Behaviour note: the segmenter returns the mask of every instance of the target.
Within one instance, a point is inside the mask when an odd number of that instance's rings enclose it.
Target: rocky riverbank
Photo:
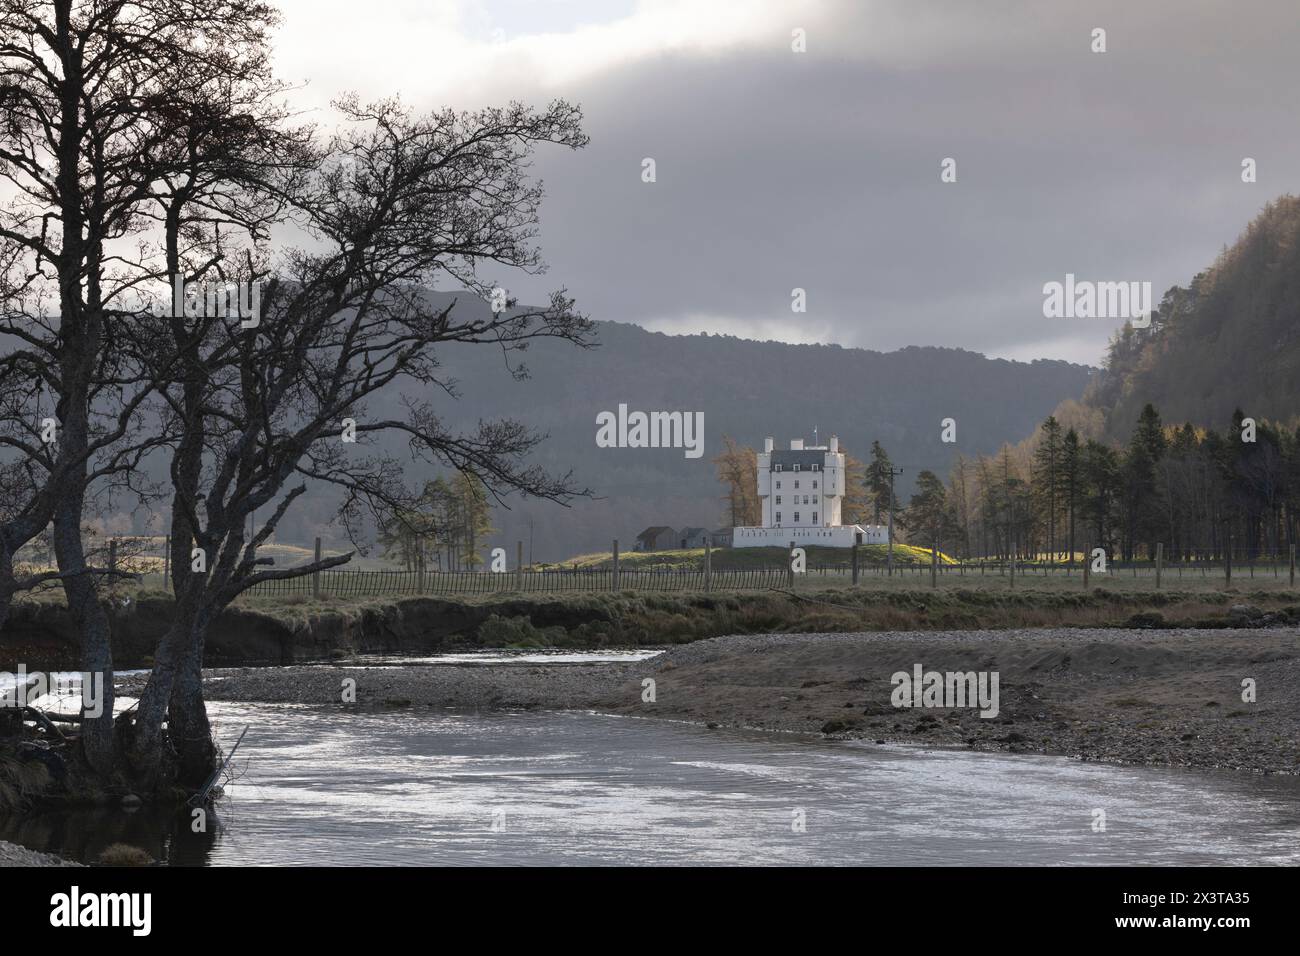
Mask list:
[[[1300,632],[1293,628],[1204,630],[1048,629],[1027,630],[788,634],[722,637],[671,648],[651,660],[634,663],[371,667],[309,666],[211,671],[206,691],[211,700],[276,701],[373,709],[410,707],[590,709],[627,715],[865,739],[1003,751],[1067,755],[1087,760],[1274,773],[1300,773]],[[984,718],[972,707],[894,707],[892,674],[912,671],[918,663],[925,671],[998,673],[998,716]]]
[[[0,841],[0,867],[78,867],[82,865],[53,855],[30,850],[14,844]]]

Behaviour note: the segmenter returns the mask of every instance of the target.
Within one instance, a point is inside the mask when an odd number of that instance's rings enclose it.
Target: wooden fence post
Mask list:
[[[170,548],[171,542],[170,535],[165,537],[164,554],[163,588],[166,592],[170,590]]]
[[[109,571],[115,573],[117,569],[117,539],[113,538],[109,540]],[[111,574],[109,580],[109,586],[114,587],[117,582],[115,574]]]
[[[521,540],[517,542],[517,567],[516,572],[517,588],[521,593],[523,590],[523,542]]]
[[[620,582],[620,566],[619,543],[615,538],[612,545],[612,589],[616,591],[619,590]]]
[[[1163,543],[1157,543],[1156,548],[1155,560],[1156,570],[1156,588],[1158,591],[1161,587],[1163,564]]]
[[[1085,540],[1082,565],[1082,575],[1083,589],[1087,591],[1089,584],[1091,561],[1091,551]]]
[[[320,570],[313,571],[312,579],[313,599],[319,599],[320,593]],[[322,560],[322,543],[321,539],[318,535],[315,539],[314,554],[314,559],[317,564]]]
[[[704,577],[704,587],[706,592],[711,591],[712,587],[711,548],[711,538],[706,537]]]
[[[1230,589],[1232,580],[1232,553],[1233,537],[1229,535],[1227,541],[1227,547],[1225,557],[1225,587]]]
[[[932,543],[931,566],[931,584],[932,588],[937,588],[938,559],[937,558],[937,543]]]
[[[794,553],[796,546],[796,541],[790,541],[790,549],[787,558],[787,582],[790,589],[794,589],[794,571],[793,567]]]
[[[851,550],[852,567],[852,584],[856,586],[859,582],[859,545],[855,542]]]
[[[427,585],[425,551],[422,537],[416,537],[417,549],[416,563],[417,569],[417,583],[418,593],[425,593]]]
[[[1296,575],[1296,546],[1292,543],[1289,547],[1289,573],[1290,587],[1294,588]]]

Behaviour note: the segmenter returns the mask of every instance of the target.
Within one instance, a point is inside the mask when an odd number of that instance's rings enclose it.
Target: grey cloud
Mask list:
[[[617,69],[561,93],[584,104],[593,145],[579,155],[539,153],[537,167],[548,183],[541,241],[552,273],[515,289],[526,296],[563,283],[595,317],[691,328],[691,314],[775,323],[796,341],[813,325],[841,344],[890,349],[910,344],[955,346],[1021,358],[1032,345],[1043,355],[1096,363],[1116,322],[1043,319],[1041,286],[1066,274],[1107,279],[1150,279],[1158,294],[1202,268],[1275,195],[1300,190],[1300,130],[1294,105],[1300,25],[1288,3],[1226,5],[1165,0],[1145,4],[838,4],[820,21],[826,46],[811,27],[808,54],[794,55],[779,36],[770,51],[744,50],[724,56],[666,56]],[[941,185],[938,164],[946,155],[958,159],[958,183]],[[1106,27],[1110,53],[1088,52],[1091,27]],[[1239,182],[1241,157],[1259,160],[1260,183]],[[808,290],[809,316],[790,313],[790,289]],[[640,161],[656,158],[658,183],[640,182]]]

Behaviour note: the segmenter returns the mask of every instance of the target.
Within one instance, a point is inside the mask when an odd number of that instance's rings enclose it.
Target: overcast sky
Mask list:
[[[566,286],[592,318],[627,321],[668,332],[700,331],[888,350],[908,345],[954,346],[1010,358],[1062,358],[1096,365],[1118,320],[1043,318],[1043,284],[1073,273],[1082,280],[1151,280],[1155,296],[1208,265],[1269,199],[1300,189],[1300,21],[1294,0],[368,0],[278,0],[284,17],[276,61],[283,78],[310,81],[300,98],[315,109],[347,89],[371,98],[397,94],[413,106],[470,108],[515,98],[540,105],[557,96],[582,104],[592,144],[579,154],[544,149],[535,163],[547,186],[540,241],[551,272],[540,282],[503,278],[513,294],[536,301],[550,287]],[[940,162],[950,156],[957,162],[957,183],[940,182]],[[791,313],[791,289],[807,291],[807,314]],[[1257,160],[1257,183],[1240,180],[1245,156]],[[656,160],[657,183],[642,183],[642,159]],[[1094,27],[1106,30],[1106,53],[1092,53]],[[790,49],[795,29],[806,31],[806,53]]]

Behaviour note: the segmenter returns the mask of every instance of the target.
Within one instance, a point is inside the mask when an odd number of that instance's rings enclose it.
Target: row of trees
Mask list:
[[[377,450],[376,437],[390,432],[407,438],[411,455],[481,479],[485,488],[564,501],[583,491],[527,462],[540,437],[516,421],[488,421],[469,433],[450,432],[428,397],[457,394],[436,357],[441,343],[483,343],[513,354],[541,336],[587,345],[592,325],[561,291],[544,308],[484,307],[498,298],[483,268],[543,269],[533,240],[542,188],[526,174],[538,142],[578,149],[586,143],[579,110],[567,103],[416,115],[395,101],[336,103],[343,124],[331,133],[294,122],[271,71],[268,41],[277,14],[260,0],[157,0],[148,4],[47,0],[0,4],[0,377],[0,627],[17,593],[50,583],[62,587],[82,637],[81,669],[104,675],[104,714],[84,714],[73,769],[98,789],[155,793],[200,786],[217,763],[202,693],[201,670],[207,628],[239,594],[262,581],[305,575],[350,561],[351,552],[293,568],[274,568],[257,551],[312,485],[343,489],[341,524],[352,534],[400,520],[422,496],[405,486],[402,461]],[[119,494],[168,514],[175,607],[138,706],[114,718],[112,633],[104,599],[113,572],[88,551],[84,517]],[[18,550],[46,532],[51,536],[57,569],[27,572],[14,560]],[[368,416],[366,400],[383,390],[410,390],[399,418]],[[217,295],[176,297],[178,288],[238,289],[254,311],[222,308]],[[469,291],[462,303],[433,308],[422,291],[442,279]],[[148,481],[152,461],[165,479]]]
[[[388,519],[379,535],[379,542],[386,557],[402,564],[408,572],[433,567],[440,570],[475,569],[483,562],[477,544],[492,533],[489,493],[482,481],[472,474],[457,473],[449,480],[440,477],[426,483],[418,499]]]
[[[1050,416],[1029,441],[1017,447],[1005,446],[995,457],[958,458],[946,483],[929,471],[922,472],[901,522],[914,541],[963,555],[1006,556],[1068,560],[1086,548],[1100,547],[1122,561],[1153,557],[1159,543],[1171,558],[1189,558],[1195,553],[1219,559],[1230,547],[1245,557],[1282,553],[1300,534],[1300,432],[1268,421],[1251,422],[1239,410],[1226,430],[1164,425],[1155,407],[1146,404],[1126,445],[1112,445],[1064,427]]]
[[[910,542],[963,557],[1010,557],[1066,561],[1095,546],[1124,561],[1153,556],[1159,543],[1171,558],[1203,554],[1218,558],[1230,547],[1246,556],[1282,552],[1300,536],[1300,429],[1266,421],[1254,422],[1238,411],[1226,430],[1165,425],[1153,405],[1146,404],[1126,445],[1109,444],[1049,416],[1029,440],[992,456],[958,457],[946,481],[929,469],[918,472],[909,501],[897,501],[897,533]],[[875,441],[867,465],[847,458],[848,480],[843,523],[886,523],[890,504],[890,474],[896,470],[884,448]],[[754,451],[727,440],[724,452],[716,461],[729,505],[727,519],[755,525],[759,520]]]

